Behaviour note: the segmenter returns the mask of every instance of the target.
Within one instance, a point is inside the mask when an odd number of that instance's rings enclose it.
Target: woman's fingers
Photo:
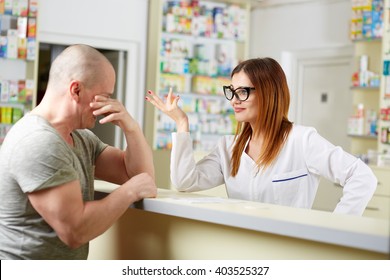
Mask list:
[[[172,91],[172,87],[170,87],[168,93],[167,99],[167,103],[171,104],[172,102],[172,93],[173,95]]]
[[[148,95],[146,98],[146,100],[159,109],[165,112],[170,111],[178,107],[177,104],[179,98],[173,94],[172,88],[170,88],[165,102],[157,95],[152,91],[150,90],[148,91]]]
[[[180,96],[178,95],[176,96],[175,97],[172,104],[174,108],[175,107],[178,107],[178,103],[180,99]]]
[[[162,100],[153,92],[149,90],[148,93],[149,94],[146,98],[146,100],[150,102],[150,103],[158,108],[158,109],[163,110],[163,109],[165,106]]]
[[[184,128],[180,131],[188,131],[188,118],[184,111],[178,106],[178,104],[180,97],[173,94],[172,88],[170,88],[165,100],[163,101],[160,97],[150,90],[148,91],[148,95],[144,98],[149,102],[158,109],[174,120],[178,125],[184,123]]]

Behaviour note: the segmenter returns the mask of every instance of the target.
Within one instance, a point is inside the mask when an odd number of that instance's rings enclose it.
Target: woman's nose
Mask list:
[[[232,99],[230,101],[231,105],[237,104],[241,104],[242,101],[238,99],[236,95],[234,95]]]

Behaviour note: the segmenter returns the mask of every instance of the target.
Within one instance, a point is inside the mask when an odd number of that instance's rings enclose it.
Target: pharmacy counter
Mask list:
[[[92,252],[100,252],[97,240],[91,243],[92,258],[143,259],[389,259],[390,240],[390,226],[388,220],[343,215],[314,210],[300,209],[268,204],[213,197],[203,195],[177,192],[172,190],[159,189],[157,198],[144,200],[131,206],[127,212],[118,222],[103,242],[115,240],[116,244],[111,244],[109,256],[99,255]],[[96,190],[103,193],[108,193],[117,186],[97,181],[95,185]]]

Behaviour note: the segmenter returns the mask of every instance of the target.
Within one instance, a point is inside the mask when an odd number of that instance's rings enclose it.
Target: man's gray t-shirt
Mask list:
[[[0,150],[0,259],[86,259],[88,255],[88,243],[76,249],[71,249],[58,238],[55,232],[34,209],[28,199],[27,193],[57,186],[75,180],[79,180],[84,201],[93,200],[94,188],[94,171],[95,161],[99,155],[107,146],[102,142],[89,130],[77,130],[72,133],[74,147],[69,146],[52,126],[43,118],[37,115],[29,114],[17,122],[9,132]]]

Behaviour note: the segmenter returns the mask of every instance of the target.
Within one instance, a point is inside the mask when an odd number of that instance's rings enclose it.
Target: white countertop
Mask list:
[[[322,211],[294,208],[277,205],[207,196],[191,193],[186,193],[163,189],[158,189],[158,198],[146,199],[131,206],[135,208],[157,213],[240,228],[297,238],[344,246],[376,252],[390,254],[390,222],[386,220],[337,214]],[[95,190],[109,193],[118,186],[100,181],[95,181]]]

